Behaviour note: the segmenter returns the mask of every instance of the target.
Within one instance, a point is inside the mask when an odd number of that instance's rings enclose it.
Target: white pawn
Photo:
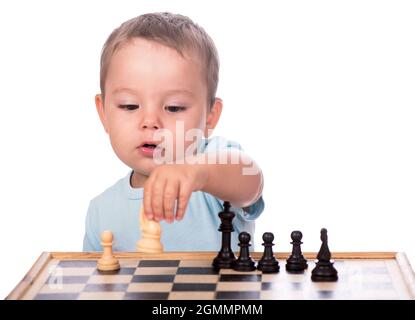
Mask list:
[[[140,222],[140,226],[142,235],[141,240],[137,241],[136,248],[138,252],[151,253],[163,253],[163,246],[160,240],[161,236],[161,228],[159,222],[152,220],[148,220],[145,216],[144,209],[142,205],[140,212],[139,218]]]
[[[97,266],[98,270],[105,271],[113,271],[118,270],[120,269],[120,265],[118,260],[113,256],[112,246],[113,242],[113,235],[111,231],[104,231],[101,235],[101,244],[103,248],[103,253],[102,257],[98,260]]]

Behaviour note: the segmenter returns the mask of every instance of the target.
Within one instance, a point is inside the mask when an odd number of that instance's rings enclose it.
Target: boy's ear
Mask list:
[[[223,106],[223,100],[219,98],[215,98],[215,101],[207,115],[206,122],[205,137],[208,137],[213,129],[215,128],[218,122],[219,121]]]
[[[105,117],[104,104],[102,97],[102,94],[97,94],[95,97],[95,103],[98,114],[101,121],[103,125],[105,131],[108,133],[106,116]]]

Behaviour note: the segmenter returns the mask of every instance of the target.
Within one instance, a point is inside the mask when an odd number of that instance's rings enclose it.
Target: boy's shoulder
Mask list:
[[[128,174],[117,181],[115,183],[93,198],[92,198],[91,202],[95,205],[111,205],[118,198],[124,198],[128,197],[129,193],[128,191],[127,184],[129,184],[130,177],[132,171],[129,171]]]
[[[215,136],[202,140],[199,152],[207,152],[216,151],[222,149],[227,149],[232,148],[240,150],[242,150],[242,149],[241,145],[237,142],[232,140],[230,140],[222,136]]]

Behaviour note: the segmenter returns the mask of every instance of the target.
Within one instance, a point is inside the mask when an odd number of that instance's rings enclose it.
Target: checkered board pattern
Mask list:
[[[335,259],[335,266],[339,274],[339,280],[335,282],[311,282],[311,271],[316,264],[309,261],[309,269],[302,273],[288,273],[285,269],[285,260],[278,259],[280,263],[280,273],[264,274],[259,271],[245,272],[238,272],[231,269],[214,270],[211,265],[212,259],[176,259],[172,258],[140,259],[133,258],[119,258],[121,269],[114,272],[101,272],[96,269],[97,259],[50,259],[43,267],[19,298],[24,299],[168,299],[311,299],[414,299],[408,281],[404,276],[398,263],[393,259]]]

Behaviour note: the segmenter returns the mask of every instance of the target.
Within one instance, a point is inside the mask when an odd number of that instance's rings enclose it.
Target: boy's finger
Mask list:
[[[153,215],[154,220],[158,221],[162,220],[164,215],[163,204],[163,196],[165,184],[166,180],[162,178],[155,178],[152,185],[151,192],[151,204]]]
[[[167,182],[164,191],[164,210],[165,218],[169,223],[173,222],[174,218],[174,210],[175,200],[176,200],[178,196],[179,183],[177,180],[173,182]]]
[[[182,220],[183,217],[187,206],[188,201],[190,197],[192,191],[189,185],[181,184],[180,187],[178,200],[176,216],[176,220]]]

